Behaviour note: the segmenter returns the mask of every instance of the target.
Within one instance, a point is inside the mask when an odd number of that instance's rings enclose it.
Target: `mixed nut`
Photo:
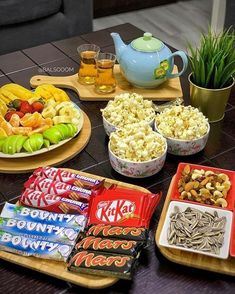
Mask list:
[[[224,208],[228,206],[227,200],[226,200],[228,192],[231,186],[230,178],[224,173],[216,173],[211,170],[195,169],[191,169],[189,165],[186,165],[183,170],[180,178],[178,182],[178,190],[180,194],[180,199],[185,200],[195,201],[200,203],[219,206]]]
[[[226,217],[219,217],[215,210],[213,214],[208,212],[203,212],[198,209],[188,207],[185,211],[180,211],[179,207],[175,205],[174,211],[170,216],[170,224],[168,230],[167,240],[169,244],[192,249],[205,252],[212,253],[218,255],[220,254],[220,249],[223,245],[224,241],[225,226],[226,222]]]

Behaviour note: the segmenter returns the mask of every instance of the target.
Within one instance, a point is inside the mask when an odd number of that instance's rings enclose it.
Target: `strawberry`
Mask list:
[[[24,114],[27,113],[31,113],[33,112],[33,108],[29,103],[28,101],[22,101],[21,104],[20,108],[20,112],[23,112]]]
[[[6,121],[10,121],[11,118],[13,114],[17,114],[21,119],[24,115],[24,113],[19,111],[8,111],[5,115],[4,117]]]
[[[20,110],[21,105],[22,101],[23,100],[17,99],[16,99],[12,101],[13,108],[17,109],[15,110]]]
[[[44,107],[43,103],[39,101],[36,101],[32,103],[33,111],[33,112],[37,112],[41,113]]]

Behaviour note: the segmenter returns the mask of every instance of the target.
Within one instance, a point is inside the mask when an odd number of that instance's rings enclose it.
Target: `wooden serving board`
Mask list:
[[[83,112],[84,121],[83,126],[81,130],[77,136],[60,147],[39,155],[32,156],[25,158],[0,158],[0,173],[23,173],[32,171],[38,167],[43,166],[50,165],[55,166],[63,163],[74,157],[83,150],[89,141],[91,134],[91,124],[89,119],[87,115]]]
[[[170,201],[170,195],[173,183],[175,177],[173,177],[168,191],[164,205],[156,232],[155,237],[156,244],[162,254],[169,260],[176,263],[187,266],[196,268],[215,272],[228,275],[235,276],[235,258],[230,257],[227,259],[220,259],[203,255],[201,254],[194,253],[183,251],[179,249],[175,249],[164,247],[159,245],[159,240],[161,232],[165,219],[167,211]]]
[[[53,261],[49,260],[45,260],[33,257],[25,257],[11,253],[0,251],[0,258],[12,263],[28,268],[59,279],[81,286],[94,289],[98,289],[107,287],[112,285],[118,281],[118,278],[108,277],[104,277],[84,274],[76,273],[71,272],[66,269],[66,264],[63,262]],[[132,189],[141,191],[146,192],[150,192],[146,189],[138,186],[116,181],[111,179],[106,179],[105,183],[108,185],[116,184],[120,187]],[[83,172],[78,171],[69,169],[65,169],[78,174],[85,176],[90,177],[97,179],[103,179],[103,178]]]
[[[79,83],[77,74],[69,76],[62,77],[58,76],[49,76],[39,75],[31,77],[30,83],[32,87],[36,87],[42,84],[52,84],[59,87],[64,88],[68,88],[74,90],[79,96],[80,100],[87,101],[105,101],[113,99],[115,96],[125,92],[134,92],[142,95],[144,98],[153,100],[154,101],[166,101],[173,100],[179,97],[181,98],[183,95],[179,77],[178,78],[170,79],[158,87],[153,89],[138,88],[131,85],[123,76],[120,71],[120,66],[115,64],[114,72],[117,83],[115,92],[103,95],[96,93],[94,89],[94,85],[84,85]],[[173,73],[177,73],[178,70],[177,66],[174,66]]]

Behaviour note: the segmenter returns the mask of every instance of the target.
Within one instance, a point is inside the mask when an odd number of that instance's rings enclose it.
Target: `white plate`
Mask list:
[[[75,135],[72,137],[65,140],[61,141],[57,144],[50,145],[49,148],[43,148],[39,150],[32,153],[24,152],[16,153],[12,155],[0,152],[0,158],[21,158],[33,156],[38,155],[43,153],[48,152],[57,148],[65,144],[69,141],[76,137],[81,130],[84,122],[84,119],[83,114],[80,108],[74,103],[75,107],[80,110],[81,117],[80,118],[80,124],[76,127],[78,127],[78,129]]]
[[[222,209],[209,207],[196,204],[194,204],[183,202],[175,201],[171,201],[169,205],[165,220],[160,236],[159,241],[159,245],[166,247],[177,249],[184,251],[206,255],[216,257],[216,258],[227,259],[229,255],[229,247],[231,234],[232,218],[233,215],[231,211],[226,210]],[[185,209],[189,207],[197,209],[203,212],[207,211],[213,214],[215,210],[217,212],[219,217],[226,217],[225,231],[224,236],[224,243],[222,247],[220,249],[220,254],[218,255],[213,253],[205,252],[193,249],[181,247],[179,246],[169,244],[167,240],[167,235],[168,229],[170,225],[170,216],[176,206],[178,206],[180,210],[181,211],[185,211]]]

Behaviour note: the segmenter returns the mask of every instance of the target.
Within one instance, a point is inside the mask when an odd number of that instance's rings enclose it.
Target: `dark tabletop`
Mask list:
[[[163,257],[155,245],[154,236],[166,194],[171,180],[176,171],[178,163],[182,161],[235,170],[235,92],[233,88],[224,119],[220,122],[211,124],[210,137],[204,150],[198,154],[181,158],[176,156],[168,155],[163,170],[156,175],[145,179],[130,179],[120,175],[113,170],[109,162],[107,148],[108,139],[104,132],[100,110],[108,102],[80,102],[77,95],[72,91],[68,90],[71,99],[80,106],[82,110],[86,112],[90,119],[92,126],[92,134],[88,145],[80,154],[61,166],[75,169],[129,183],[140,185],[154,192],[163,191],[163,196],[160,204],[156,210],[151,223],[150,245],[143,253],[140,259],[140,264],[131,282],[121,280],[111,287],[101,290],[91,290],[72,285],[54,278],[0,260],[0,293],[42,293],[46,294],[51,293],[71,294],[76,293],[133,293],[137,294],[170,293],[235,293],[235,278],[227,276],[186,267],[175,264]],[[100,46],[103,52],[114,52],[113,42],[109,32],[118,32],[125,42],[129,43],[133,39],[142,36],[143,31],[130,24],[124,24],[100,31],[23,50],[0,56],[0,86],[6,83],[13,82],[18,83],[30,89],[29,81],[32,76],[40,74],[51,75],[71,75],[78,72],[79,60],[76,49],[78,45],[85,43],[94,43]],[[22,189],[24,181],[28,178],[29,174],[0,174],[0,211],[5,201],[15,202]],[[187,79],[189,70],[181,79],[185,103],[189,105],[189,87]]]

